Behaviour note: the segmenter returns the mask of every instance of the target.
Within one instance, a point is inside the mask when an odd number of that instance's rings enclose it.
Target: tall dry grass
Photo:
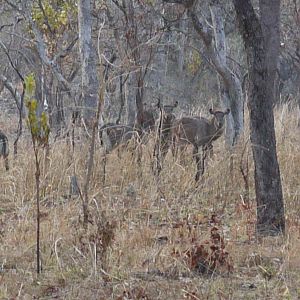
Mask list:
[[[268,238],[256,240],[254,233],[255,225],[255,199],[253,177],[253,164],[247,128],[232,156],[225,150],[223,138],[216,142],[214,158],[208,161],[205,176],[197,187],[194,182],[195,166],[188,149],[183,165],[175,161],[169,152],[159,180],[151,172],[153,140],[143,147],[143,160],[140,168],[130,151],[123,151],[119,158],[116,150],[108,156],[106,183],[102,185],[102,153],[98,144],[90,190],[90,224],[86,232],[82,226],[82,203],[80,197],[69,197],[69,181],[75,170],[80,186],[84,182],[88,146],[78,142],[73,157],[66,140],[56,141],[51,144],[49,169],[42,172],[41,237],[42,275],[37,279],[35,272],[35,200],[34,163],[30,140],[23,136],[16,159],[10,158],[11,170],[5,173],[3,164],[0,174],[0,292],[0,299],[30,299],[34,297],[44,299],[168,299],[294,299],[300,298],[300,260],[298,254],[300,243],[300,130],[297,126],[299,111],[284,104],[275,110],[276,124],[277,149],[281,172],[286,212],[287,234],[285,238]],[[185,253],[196,243],[206,243],[212,227],[217,227],[223,236],[233,269],[231,273],[221,270],[213,273],[199,274],[190,268]],[[2,128],[12,138],[13,121],[1,120]],[[249,195],[246,190],[245,178],[249,185]]]

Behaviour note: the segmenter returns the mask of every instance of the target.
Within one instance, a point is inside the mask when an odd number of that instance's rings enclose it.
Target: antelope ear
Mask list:
[[[214,114],[214,112],[212,108],[209,109],[210,114]]]
[[[176,101],[173,106],[174,108],[178,106],[179,102],[178,104],[178,101]]]
[[[225,110],[225,115],[226,115],[230,113],[230,109],[228,107],[226,111]]]

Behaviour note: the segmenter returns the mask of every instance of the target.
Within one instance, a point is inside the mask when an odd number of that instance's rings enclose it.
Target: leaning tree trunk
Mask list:
[[[95,116],[98,100],[98,93],[99,81],[97,75],[97,68],[95,68],[96,56],[95,49],[92,44],[92,18],[91,13],[92,9],[90,0],[78,0],[78,7],[79,8],[78,15],[79,37],[79,46],[80,56],[82,68],[82,99],[84,108],[83,111],[83,118],[88,128],[92,128],[92,121]]]
[[[270,92],[274,85],[274,76],[269,72],[277,65],[278,55],[278,50],[270,48],[279,48],[279,22],[280,0],[276,0],[268,1],[268,14],[265,9],[261,10],[261,15],[262,23],[258,18],[253,8],[250,0],[233,0],[240,29],[242,33],[246,49],[249,68],[250,88],[250,95],[248,103],[250,114],[250,135],[255,166],[255,186],[257,206],[257,233],[260,235],[270,235],[284,233],[285,229],[284,208],[279,166],[277,160],[273,110],[272,106],[276,93]],[[273,40],[272,44],[268,43],[264,37],[264,33],[263,26],[267,26],[266,18],[272,18],[274,28],[269,28],[270,32],[277,35],[277,38]]]
[[[227,53],[226,40],[224,26],[224,18],[221,6],[218,1],[214,1],[210,7],[214,32],[215,48],[216,54],[215,65],[219,75],[218,77],[220,88],[220,96],[224,109],[229,108],[231,109],[231,113],[226,116],[227,122],[225,132],[226,142],[229,147],[236,143],[243,129],[244,119],[244,103],[241,83],[237,75],[228,68],[227,61]]]
[[[226,132],[226,142],[231,148],[237,141],[244,128],[243,111],[243,99],[241,83],[237,76],[228,66],[226,60],[226,50],[223,17],[221,13],[221,4],[219,0],[213,1],[211,5],[211,14],[214,25],[214,35],[212,35],[211,30],[206,24],[199,19],[196,8],[197,2],[196,0],[164,0],[165,2],[174,3],[182,3],[187,9],[188,15],[191,19],[194,28],[204,43],[207,55],[216,72],[218,73],[223,90],[221,94],[223,105],[230,108],[232,117],[227,118],[228,126]]]

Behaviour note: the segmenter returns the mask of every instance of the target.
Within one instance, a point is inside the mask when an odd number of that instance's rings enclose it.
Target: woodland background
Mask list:
[[[300,175],[300,94],[300,2],[296,0],[282,0],[280,10],[280,52],[276,75],[276,100],[273,104],[278,157],[285,208],[286,236],[257,237],[255,233],[256,219],[256,198],[254,184],[254,163],[251,150],[248,103],[249,97],[249,71],[243,42],[232,1],[195,1],[192,12],[188,2],[167,3],[160,1],[113,0],[109,1],[65,1],[53,0],[19,1],[1,0],[0,5],[0,129],[8,135],[10,149],[10,170],[6,173],[2,165],[0,175],[0,299],[219,299],[298,299],[300,295],[300,262],[298,253],[300,245]],[[97,138],[88,194],[90,213],[88,227],[83,226],[82,196],[70,195],[70,183],[75,177],[81,190],[85,184],[90,142],[83,127],[75,125],[75,148],[69,135],[73,117],[79,112],[89,121],[101,90],[104,85],[100,124],[119,121],[124,124],[136,121],[140,108],[152,110],[158,119],[157,98],[165,104],[180,103],[175,113],[178,118],[184,115],[200,115],[208,117],[209,107],[231,108],[234,112],[228,120],[226,134],[215,143],[215,155],[208,162],[207,170],[200,185],[194,183],[195,168],[190,150],[181,164],[169,154],[158,180],[151,170],[155,136],[143,147],[143,160],[140,166],[130,147],[110,153],[107,158],[106,181],[102,180],[103,150]],[[51,131],[48,149],[40,149],[39,156],[41,171],[40,183],[41,195],[40,204],[41,232],[40,249],[42,273],[37,277],[35,256],[36,238],[36,169],[30,132],[26,124],[25,93],[24,79],[33,72],[35,81],[35,98],[38,102],[38,114],[46,111]],[[222,80],[222,70],[216,61],[217,56],[239,83],[241,92],[234,102],[227,98]],[[81,62],[85,51],[83,39],[78,38],[90,23],[91,28],[90,61]],[[252,1],[255,12],[260,13],[260,1]],[[198,17],[198,28],[191,20],[191,13]],[[229,148],[237,133],[239,137],[233,148]],[[85,13],[90,17],[86,23],[80,20]],[[78,12],[79,7],[87,7],[82,16]]]

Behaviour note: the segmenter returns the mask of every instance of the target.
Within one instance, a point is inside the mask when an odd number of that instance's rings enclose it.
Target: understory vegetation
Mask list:
[[[187,149],[183,157],[174,159],[169,151],[159,178],[153,175],[152,166],[154,137],[144,146],[141,166],[136,160],[135,155],[131,150],[114,151],[107,156],[106,179],[103,185],[102,163],[103,153],[98,140],[97,144],[93,172],[90,185],[89,222],[87,229],[82,226],[82,200],[80,196],[70,196],[70,179],[75,173],[81,190],[85,178],[88,144],[83,138],[76,140],[74,154],[68,140],[50,138],[50,157],[41,155],[41,251],[42,273],[37,277],[35,270],[36,217],[35,212],[35,163],[29,136],[25,133],[19,143],[19,152],[15,159],[10,151],[10,172],[5,172],[1,161],[0,184],[0,299],[208,299],[300,299],[300,261],[299,257],[300,241],[300,134],[298,124],[299,110],[284,103],[275,108],[277,151],[280,166],[286,213],[287,236],[255,239],[256,209],[253,176],[254,169],[247,128],[232,154],[225,149],[223,137],[215,143],[213,158],[207,160],[206,173],[198,185],[194,184],[195,164],[192,158],[192,149]],[[12,151],[14,119],[7,120],[2,116],[1,127],[8,135]]]

